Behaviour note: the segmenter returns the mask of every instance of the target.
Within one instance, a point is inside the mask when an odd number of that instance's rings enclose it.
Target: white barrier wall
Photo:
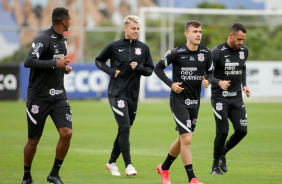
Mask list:
[[[282,97],[282,62],[268,61],[255,62],[247,61],[247,85],[251,91],[251,96],[256,97]],[[205,94],[205,97],[210,97],[211,93],[210,92],[210,88],[208,88]]]

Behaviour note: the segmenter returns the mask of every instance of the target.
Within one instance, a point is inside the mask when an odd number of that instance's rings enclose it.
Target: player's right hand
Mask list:
[[[120,72],[120,70],[116,70],[115,73],[114,78],[118,78],[117,77]]]
[[[219,84],[219,85],[223,90],[227,90],[230,85],[229,83],[232,81],[220,80],[218,84]]]
[[[71,60],[67,59],[67,56],[64,56],[56,60],[56,63],[57,67],[64,68],[66,68],[67,64],[68,65],[70,61]]]
[[[183,85],[182,84],[182,81],[181,83],[177,82],[176,82],[172,84],[171,89],[176,93],[180,93],[185,89],[179,86]]]

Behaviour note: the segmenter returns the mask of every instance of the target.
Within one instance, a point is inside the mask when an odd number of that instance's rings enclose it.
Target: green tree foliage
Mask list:
[[[229,30],[234,23],[238,22],[243,24],[247,29],[247,35],[244,43],[249,49],[249,56],[248,60],[257,61],[282,61],[280,51],[282,48],[282,25],[277,24],[277,19],[282,17],[260,16],[224,15],[175,15],[174,26],[174,47],[184,44],[186,41],[184,34],[184,27],[187,21],[192,20],[198,20],[202,25],[202,39],[201,44],[206,46],[211,49],[217,45],[226,41],[229,34]],[[107,44],[116,39],[121,39],[124,35],[122,28],[117,28],[117,32],[86,32],[84,46],[84,62],[94,62],[95,59]],[[161,32],[146,32],[146,43],[150,48],[151,54],[154,61],[158,61],[162,57],[162,53],[160,53],[161,43],[160,41],[161,37]],[[16,63],[23,62],[30,46],[29,44],[16,51],[13,55],[0,60],[0,63]],[[220,3],[208,2],[205,2],[198,4],[198,8],[202,8],[225,9],[224,5]],[[160,27],[161,23],[161,19],[152,20],[146,19],[146,27]],[[167,14],[161,14],[160,17],[166,16],[168,20]],[[109,24],[103,26],[114,26]],[[168,35],[166,35],[166,39],[168,39]]]
[[[220,3],[212,2],[203,1],[205,2],[199,3],[197,5],[198,8],[202,8],[217,9],[225,9],[225,8],[224,4]]]

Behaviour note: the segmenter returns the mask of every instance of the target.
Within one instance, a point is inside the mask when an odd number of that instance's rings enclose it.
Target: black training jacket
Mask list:
[[[246,46],[242,45],[239,49],[235,50],[228,46],[229,45],[225,42],[213,48],[212,50],[214,66],[214,77],[211,88],[212,90],[212,97],[215,96],[231,97],[238,96],[242,96],[242,85],[246,87],[246,61],[248,57],[248,49]],[[220,80],[229,80],[231,81],[227,91],[222,90],[218,84]]]
[[[100,69],[106,73],[110,75],[110,81],[108,89],[108,97],[117,97],[134,98],[138,98],[140,85],[140,75],[149,76],[152,74],[154,67],[149,48],[146,44],[137,40],[131,42],[127,39],[123,38],[122,40],[114,41],[107,45],[104,49],[96,59],[96,66]],[[129,64],[134,61],[138,62],[137,66],[134,71]],[[117,77],[118,78],[114,78],[115,73],[116,69],[121,71]],[[110,60],[110,67],[106,63],[109,58]]]
[[[199,108],[200,104],[200,94],[201,90],[202,76],[203,76],[210,82],[212,81],[213,73],[213,68],[212,55],[210,49],[200,44],[197,51],[191,51],[187,48],[186,44],[184,44],[171,50],[168,50],[164,57],[159,61],[154,70],[157,76],[166,84],[170,87],[175,82],[182,82],[181,88],[182,87],[185,89],[180,93],[175,93],[172,89],[170,95],[170,104],[173,105],[183,104],[189,108]],[[163,70],[170,65],[171,63],[173,67],[172,72],[173,78],[173,82],[169,79]]]
[[[29,99],[35,99],[43,101],[53,101],[65,99],[67,98],[66,92],[64,86],[64,78],[65,68],[60,68],[56,67],[56,59],[67,55],[67,39],[65,35],[60,35],[54,31],[53,26],[36,36],[28,53],[25,60],[24,65],[25,67],[30,68],[30,73],[28,90],[27,97]]]

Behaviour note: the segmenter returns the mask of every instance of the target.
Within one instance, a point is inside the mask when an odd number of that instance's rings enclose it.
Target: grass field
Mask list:
[[[105,169],[105,165],[108,161],[113,142],[117,132],[117,126],[108,103],[91,100],[80,101],[76,100],[70,100],[73,116],[73,135],[70,149],[60,172],[63,181],[67,184],[161,184],[161,179],[156,170],[157,165],[164,161],[170,146],[178,134],[174,129],[175,125],[167,102],[139,103],[137,117],[131,132],[131,150],[133,165],[139,173],[136,177],[127,178],[124,173],[125,171],[122,156],[118,159],[117,164],[122,174],[121,178],[111,176],[109,171]],[[212,110],[209,102],[203,102],[200,109],[197,127],[192,143],[193,166],[197,177],[206,184],[239,184],[243,183],[254,184],[282,184],[282,103],[245,103],[248,114],[248,134],[240,144],[227,154],[228,172],[223,176],[210,175],[212,162],[213,144],[215,133],[215,125]],[[23,148],[27,140],[27,127],[25,109],[25,102],[9,101],[0,101],[0,184],[20,184],[23,174]],[[55,148],[58,138],[58,133],[50,118],[48,118],[32,167],[31,173],[36,184],[46,183],[46,178],[52,167],[55,155]],[[187,178],[180,156],[174,163],[170,170],[172,184],[187,184]],[[230,125],[230,135],[234,129]]]

